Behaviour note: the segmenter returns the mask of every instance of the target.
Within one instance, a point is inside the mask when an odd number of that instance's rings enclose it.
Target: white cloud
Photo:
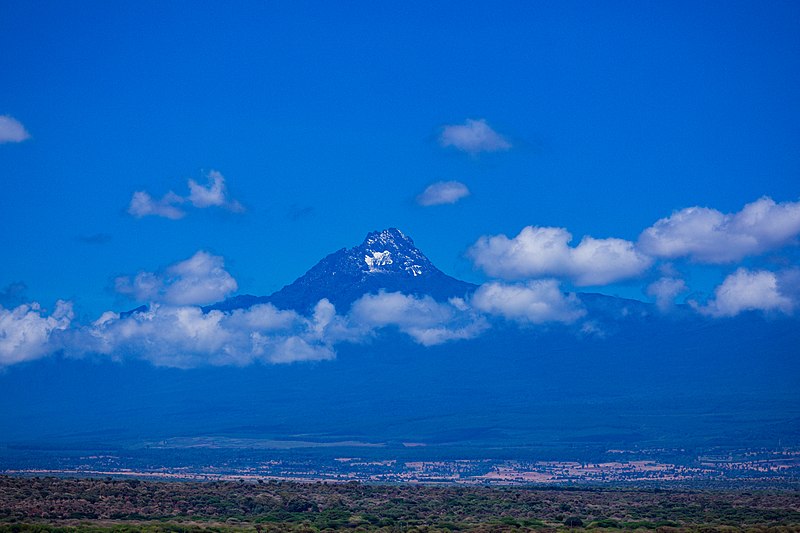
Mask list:
[[[480,286],[471,299],[471,304],[477,309],[487,313],[499,315],[512,320],[537,324],[552,322],[572,323],[587,314],[574,292],[566,295],[562,292],[557,281],[553,280],[538,280],[522,284],[505,284],[497,282],[491,282]]]
[[[381,293],[364,296],[355,303],[350,314],[346,316],[337,315],[334,305],[324,299],[316,305],[311,317],[304,317],[293,311],[280,310],[268,303],[229,312],[214,310],[204,313],[199,306],[151,304],[147,311],[134,313],[124,317],[117,313],[107,312],[92,324],[73,330],[67,349],[68,355],[100,354],[116,358],[134,358],[146,360],[156,365],[183,368],[211,365],[247,365],[257,361],[280,364],[302,361],[321,361],[335,358],[335,344],[342,342],[359,342],[372,335],[375,330],[387,326],[395,326],[421,344],[428,346],[476,336],[487,327],[485,320],[470,313],[465,303],[460,300],[445,304],[436,302],[429,297],[419,298],[398,293]]]
[[[726,316],[734,316],[744,311],[776,311],[789,314],[793,311],[794,304],[790,298],[780,292],[779,288],[778,277],[775,273],[768,271],[751,271],[744,268],[740,268],[733,273],[726,277],[722,284],[715,289],[715,297],[704,306],[700,306],[696,303],[692,304],[702,313],[717,317]]]
[[[317,344],[311,343],[305,339],[295,336],[283,338],[278,340],[266,338],[256,334],[257,346],[258,355],[268,354],[267,358],[269,362],[277,364],[284,363],[290,363],[304,361],[311,361],[330,360],[335,358],[336,354],[332,347],[324,344]]]
[[[235,280],[226,272],[221,258],[199,251],[192,258],[169,267],[162,272],[141,272],[135,276],[118,278],[117,287],[120,291],[151,302],[147,310],[124,316],[114,312],[106,312],[91,324],[72,329],[67,336],[66,351],[68,355],[100,354],[116,358],[135,358],[147,360],[156,365],[184,368],[208,365],[246,365],[258,361],[269,363],[285,363],[334,359],[336,354],[334,346],[342,342],[362,342],[382,327],[393,326],[425,346],[475,337],[488,327],[486,320],[472,311],[465,301],[456,298],[446,303],[435,302],[430,296],[418,297],[396,293],[367,294],[354,303],[349,314],[343,317],[327,299],[320,300],[308,318],[290,310],[280,310],[268,303],[226,312],[215,310],[205,312],[196,304],[218,299],[235,288]]]
[[[160,199],[156,201],[147,191],[138,191],[134,193],[129,204],[128,212],[139,219],[145,216],[158,216],[175,220],[185,216],[186,212],[177,206],[187,202],[196,208],[220,207],[235,212],[243,212],[244,208],[240,202],[228,198],[227,189],[224,176],[216,170],[211,170],[207,176],[208,183],[204,186],[193,179],[188,179],[189,195],[184,197],[170,191]]]
[[[379,328],[387,326],[395,326],[401,331],[409,335],[417,342],[426,346],[436,345],[453,340],[474,338],[488,327],[484,319],[471,313],[463,300],[456,298],[447,303],[439,303],[429,296],[418,297],[397,292],[387,293],[382,291],[376,294],[367,294],[352,304],[349,319],[359,328]]]
[[[237,309],[230,312],[226,322],[234,328],[261,332],[287,330],[298,326],[302,321],[302,317],[294,311],[288,310],[281,310],[270,304],[258,304],[246,309]]]
[[[225,312],[214,310],[206,313],[198,306],[175,306],[154,304],[145,312],[134,313],[123,318],[117,313],[106,314],[93,324],[77,331],[68,351],[74,355],[92,353],[121,358],[135,358],[147,360],[156,365],[183,368],[211,365],[246,365],[257,361],[276,363],[332,359],[335,354],[328,339],[320,338],[317,317],[305,318],[292,311],[279,310],[269,304],[261,304],[248,309]]]
[[[23,304],[13,309],[6,309],[0,306],[0,366],[3,366],[39,358],[50,354],[58,349],[58,343],[53,342],[52,336],[54,332],[66,330],[70,325],[74,317],[71,303],[59,300],[53,313],[47,316],[38,303]]]
[[[648,286],[646,290],[646,294],[655,298],[657,307],[662,311],[666,311],[673,307],[675,298],[679,295],[688,291],[687,287],[684,280],[668,277],[663,277]]]
[[[23,141],[30,138],[29,134],[21,123],[9,115],[0,115],[0,144],[5,143],[15,143]]]
[[[417,204],[424,206],[430,206],[455,203],[459,200],[469,195],[470,192],[466,185],[457,181],[439,181],[428,186],[422,193],[417,196]]]
[[[184,305],[207,304],[219,301],[238,288],[236,281],[224,268],[224,261],[222,257],[212,255],[204,251],[198,251],[191,258],[173,265],[159,273],[147,272],[140,272],[134,276],[121,276],[115,279],[115,288],[119,293],[128,295],[138,301],[151,301],[176,305]]]
[[[135,191],[129,204],[128,213],[137,218],[141,218],[147,216],[157,216],[175,220],[184,217],[186,213],[181,209],[175,206],[183,203],[184,199],[171,191],[169,192],[159,200],[155,200],[150,194],[145,191]]]
[[[207,176],[209,185],[205,186],[198,184],[194,179],[189,179],[188,184],[190,193],[187,199],[194,207],[203,208],[214,206],[223,207],[235,212],[239,212],[243,211],[242,205],[237,201],[228,199],[224,176],[216,170],[211,170]]]
[[[653,263],[651,259],[637,251],[632,242],[616,238],[596,239],[586,235],[576,247],[567,246],[573,236],[563,228],[527,226],[513,240],[504,235],[482,237],[469,249],[468,254],[477,266],[483,269],[487,274],[505,279],[520,279],[542,277],[556,277],[570,280],[577,286],[603,285],[640,275]]]
[[[512,147],[511,143],[491,128],[484,119],[475,120],[467,119],[464,124],[445,126],[440,137],[441,146],[447,147],[451,146],[463,151],[473,154],[484,152],[504,151]]]
[[[795,242],[800,234],[800,202],[777,203],[767,196],[746,205],[738,213],[724,214],[714,209],[699,207],[691,207],[675,212],[669,217],[661,219],[639,236],[639,246],[644,252],[656,257],[665,258],[687,257],[698,262],[713,263],[723,263],[737,261],[747,256],[760,254]]]

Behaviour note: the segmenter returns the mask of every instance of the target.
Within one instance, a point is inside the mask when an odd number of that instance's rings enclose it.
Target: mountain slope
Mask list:
[[[327,256],[294,282],[269,296],[240,295],[210,306],[206,309],[228,310],[248,307],[260,303],[271,303],[279,308],[306,313],[322,298],[326,298],[333,303],[340,312],[346,312],[352,303],[363,295],[384,290],[391,292],[400,291],[407,294],[428,295],[440,301],[453,297],[463,297],[474,290],[476,286],[444,274],[415,246],[413,240],[395,228],[369,233],[361,244],[349,249],[343,248]]]

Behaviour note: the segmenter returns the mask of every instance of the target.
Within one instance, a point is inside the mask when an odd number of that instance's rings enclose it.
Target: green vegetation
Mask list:
[[[110,532],[279,531],[312,532],[342,530],[357,531],[495,532],[532,530],[567,531],[657,530],[666,532],[689,531],[800,531],[800,491],[728,491],[499,488],[464,486],[377,485],[282,482],[251,483],[231,482],[169,482],[99,479],[15,478],[0,476],[0,532]]]

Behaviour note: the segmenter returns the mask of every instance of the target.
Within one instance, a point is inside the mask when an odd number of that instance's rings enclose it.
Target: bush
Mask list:
[[[564,521],[564,525],[568,526],[569,527],[583,527],[584,524],[581,518],[577,517],[570,517],[565,520]]]

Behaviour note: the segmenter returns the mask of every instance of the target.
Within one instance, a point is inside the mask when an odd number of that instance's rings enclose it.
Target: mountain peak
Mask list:
[[[344,251],[351,261],[351,267],[369,274],[385,274],[393,272],[397,274],[415,277],[423,275],[435,268],[425,255],[415,246],[413,240],[396,228],[390,228],[380,231],[369,232],[360,246]]]
[[[414,241],[397,228],[392,227],[379,231],[373,231],[367,234],[361,246],[371,246],[379,243],[384,244],[402,244],[410,247],[414,247]]]
[[[305,274],[289,285],[267,297],[234,297],[211,308],[228,309],[269,302],[280,308],[293,309],[303,313],[308,312],[321,298],[327,298],[341,311],[346,311],[353,302],[365,294],[375,293],[381,290],[419,295],[428,295],[438,300],[445,300],[453,296],[462,297],[477,288],[472,284],[455,279],[443,273],[416,247],[413,240],[398,229],[394,227],[368,233],[360,245],[350,248],[343,248],[325,257]]]

